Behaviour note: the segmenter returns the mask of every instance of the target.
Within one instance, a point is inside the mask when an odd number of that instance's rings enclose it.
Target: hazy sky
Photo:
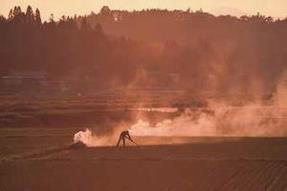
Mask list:
[[[97,12],[103,5],[107,5],[111,8],[120,9],[126,9],[131,10],[135,9],[152,8],[182,9],[186,10],[189,6],[193,10],[197,10],[201,8],[205,11],[217,14],[230,12],[232,14],[238,15],[246,13],[247,14],[255,14],[259,12],[266,15],[283,18],[287,17],[287,0],[0,0],[0,14],[7,16],[10,8],[16,5],[20,5],[25,11],[27,5],[32,5],[33,8],[39,8],[44,19],[49,18],[50,14],[53,13],[56,19],[62,15],[88,14],[92,11]]]

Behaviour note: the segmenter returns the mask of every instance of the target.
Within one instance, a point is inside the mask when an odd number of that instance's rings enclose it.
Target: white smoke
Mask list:
[[[135,124],[131,126],[131,134],[138,136],[252,136],[287,136],[287,72],[279,81],[276,92],[273,95],[272,104],[263,104],[260,99],[256,100],[253,104],[247,103],[245,105],[237,107],[231,106],[224,102],[220,103],[215,101],[208,103],[209,107],[202,109],[198,108],[188,109],[179,116],[172,119],[165,119],[155,124],[151,124],[147,121],[139,119]]]
[[[110,146],[114,144],[113,136],[98,136],[93,133],[90,129],[86,129],[85,131],[80,131],[75,134],[73,139],[74,143],[78,143],[80,142],[84,144],[89,147],[104,146]]]
[[[285,126],[287,123],[287,109],[282,108],[266,107],[259,106],[253,105],[255,106],[229,107],[225,107],[209,108],[204,110],[200,109],[190,110],[189,109],[179,116],[172,119],[167,119],[159,122],[152,126],[148,121],[138,120],[135,124],[131,126],[131,134],[138,136],[287,136],[287,130]]]
[[[209,107],[202,109],[199,108],[187,109],[180,115],[176,117],[162,120],[154,124],[152,124],[146,120],[139,119],[136,123],[129,125],[129,129],[131,136],[156,136],[185,137],[200,136],[204,137],[209,136],[246,136],[250,137],[263,136],[287,136],[287,95],[286,82],[285,80],[278,84],[276,93],[273,96],[273,104],[266,105],[259,102],[238,107],[230,106],[224,103],[209,103]],[[92,131],[88,129],[79,132],[74,135],[74,143],[81,142],[90,147],[95,146],[107,146],[114,145],[117,139],[118,134],[123,128],[127,130],[126,125],[124,127],[120,125],[114,128],[115,133],[110,136],[98,136],[92,133]]]
[[[137,137],[151,136],[160,137],[166,136],[173,137],[193,137],[198,136],[202,137],[211,136],[247,136],[251,137],[262,136],[287,136],[287,108],[281,108],[270,106],[266,107],[254,105],[253,106],[249,106],[233,107],[224,107],[224,106],[202,109],[193,109],[195,110],[188,109],[179,116],[172,119],[165,119],[153,125],[150,122],[139,119],[135,124],[131,125],[129,130],[132,137],[136,136]],[[74,143],[82,142],[88,147],[107,146],[115,146],[119,133],[119,128],[116,129],[118,133],[107,136],[98,136],[89,129],[79,132],[74,135]],[[148,140],[140,142],[143,144],[149,144]],[[152,144],[163,144],[165,143],[160,141]]]

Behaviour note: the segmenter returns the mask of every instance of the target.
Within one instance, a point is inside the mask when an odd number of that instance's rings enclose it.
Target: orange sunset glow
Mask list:
[[[30,5],[34,7],[37,7],[42,10],[44,19],[48,19],[51,13],[53,13],[57,19],[63,15],[72,16],[75,14],[88,14],[92,11],[97,12],[104,4],[114,9],[131,10],[137,10],[150,8],[171,9],[169,10],[178,9],[185,9],[189,8],[193,10],[198,10],[202,8],[204,10],[216,14],[231,14],[239,16],[245,14],[249,15],[259,13],[277,18],[283,18],[287,16],[287,1],[283,0],[232,0],[234,1],[226,0],[217,1],[211,0],[200,0],[202,1],[194,0],[83,0],[47,0],[1,0],[0,14],[6,15],[11,7],[15,5],[19,5],[23,7]]]
[[[0,191],[283,191],[287,191],[287,0],[7,0],[0,0]]]

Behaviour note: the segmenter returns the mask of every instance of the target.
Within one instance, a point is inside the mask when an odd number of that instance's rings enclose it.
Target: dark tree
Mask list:
[[[34,15],[32,7],[30,5],[27,7],[26,14],[26,22],[29,24],[33,24],[34,22]]]
[[[35,12],[35,21],[37,25],[41,25],[42,23],[41,15],[39,9],[37,8]]]

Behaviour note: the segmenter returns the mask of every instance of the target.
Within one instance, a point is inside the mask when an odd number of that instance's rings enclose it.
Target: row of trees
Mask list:
[[[62,17],[58,22],[52,18],[48,21],[42,22],[39,9],[34,12],[29,5],[25,13],[20,7],[16,7],[10,11],[8,18],[0,17],[0,53],[1,75],[6,75],[12,70],[44,70],[53,78],[71,78],[78,82],[78,86],[84,87],[92,81],[92,87],[110,84],[128,86],[132,84],[155,85],[171,85],[162,77],[168,74],[175,74],[179,76],[175,83],[178,87],[187,88],[197,91],[214,89],[219,92],[235,91],[239,92],[254,91],[254,87],[268,93],[274,91],[278,80],[286,68],[287,52],[287,20],[274,20],[270,17],[266,17],[259,14],[254,16],[237,18],[230,16],[221,16],[217,17],[201,11],[193,12],[189,10],[185,11],[147,10],[130,12],[126,11],[111,10],[104,6],[100,13],[92,13],[88,16],[72,17]],[[151,73],[159,75],[149,75]]]
[[[229,38],[235,31],[235,33],[232,37],[236,36],[238,29],[246,28],[246,30],[250,30],[250,28],[257,29],[268,26],[270,28],[285,25],[287,24],[287,18],[282,20],[274,20],[272,17],[259,14],[248,16],[244,15],[239,18],[229,15],[216,16],[199,10],[194,12],[189,9],[185,11],[181,10],[174,10],[174,11],[155,9],[150,9],[138,11],[131,11],[133,12],[118,10],[111,10],[105,5],[98,14],[92,12],[88,17],[88,21],[92,24],[101,23],[103,27],[109,34],[128,36],[132,38],[148,41],[154,41],[159,42],[171,40],[179,41],[184,43],[192,41],[200,37],[204,37],[208,36],[213,38],[217,38],[228,33]]]
[[[48,22],[41,22],[40,10],[36,9],[35,14],[29,5],[26,12],[22,12],[20,7],[16,7],[10,11],[8,18],[1,17],[0,22],[0,50],[2,69],[2,74],[10,71],[11,70],[47,70],[52,76],[56,76],[66,74],[78,67],[84,68],[87,66],[91,67],[92,63],[95,64],[95,57],[100,53],[101,45],[107,40],[100,25],[96,25],[93,29],[85,19],[79,24],[75,18],[63,17],[57,22],[51,18]]]

